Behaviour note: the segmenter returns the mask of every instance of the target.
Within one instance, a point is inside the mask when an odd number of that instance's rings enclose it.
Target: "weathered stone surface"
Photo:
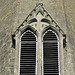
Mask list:
[[[40,0],[0,0],[0,75],[16,75],[14,67],[15,66],[17,67],[17,65],[15,65],[15,61],[16,50],[12,48],[12,32],[13,34],[15,30],[16,32],[16,30],[25,19],[30,13],[34,8],[39,1]],[[64,64],[65,66],[64,71],[64,75],[75,75],[75,0],[41,0],[41,1],[43,4],[45,8],[51,16],[61,28],[65,33],[67,37],[67,46],[64,52]]]

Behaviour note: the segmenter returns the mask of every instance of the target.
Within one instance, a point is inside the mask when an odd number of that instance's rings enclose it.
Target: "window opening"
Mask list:
[[[56,35],[52,30],[48,30],[47,33],[46,31],[43,37],[43,67],[44,75],[59,75],[59,69],[58,66],[59,68],[58,63],[59,63],[58,60],[58,39]]]
[[[21,40],[21,49],[20,62],[20,75],[35,75],[36,65],[36,38],[34,34],[29,30],[28,30],[22,35]]]

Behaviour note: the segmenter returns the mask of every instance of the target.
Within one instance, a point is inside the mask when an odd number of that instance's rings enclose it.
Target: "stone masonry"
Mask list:
[[[15,48],[12,47],[12,36],[13,34],[26,18],[35,7],[37,2],[38,4],[39,2],[43,3],[44,8],[46,9],[51,16],[64,32],[66,35],[66,43],[67,41],[66,45],[67,45],[64,51],[64,67],[65,65],[64,70],[64,75],[75,75],[75,20],[74,22],[75,18],[75,0],[39,0],[41,1],[37,0],[0,0],[0,75],[16,75],[16,71],[18,71],[14,68],[18,66],[15,64],[15,60],[16,52],[17,52]]]

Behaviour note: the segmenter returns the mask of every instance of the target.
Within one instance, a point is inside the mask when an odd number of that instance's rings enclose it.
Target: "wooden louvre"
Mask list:
[[[59,75],[58,62],[58,41],[57,37],[53,31],[51,30],[50,30],[46,32],[43,38],[43,55],[44,69],[44,75]]]
[[[22,37],[21,40],[21,51],[20,64],[20,75],[35,75],[36,59],[36,39],[34,35],[31,31],[26,32]]]
[[[52,30],[48,30],[45,34],[43,38],[43,64],[44,62],[43,67],[43,71],[44,73],[42,74],[47,75],[59,75],[59,70],[58,55],[58,40],[56,35]],[[21,49],[20,64],[20,75],[37,75],[35,74],[36,72],[35,73],[36,67],[36,38],[34,34],[30,31],[28,31],[22,36],[21,41]]]

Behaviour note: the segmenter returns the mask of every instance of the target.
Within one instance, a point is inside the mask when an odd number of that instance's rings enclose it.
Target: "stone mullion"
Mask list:
[[[37,51],[37,75],[42,75],[42,64],[41,66],[42,62],[42,45],[41,34],[39,34],[38,38]]]

